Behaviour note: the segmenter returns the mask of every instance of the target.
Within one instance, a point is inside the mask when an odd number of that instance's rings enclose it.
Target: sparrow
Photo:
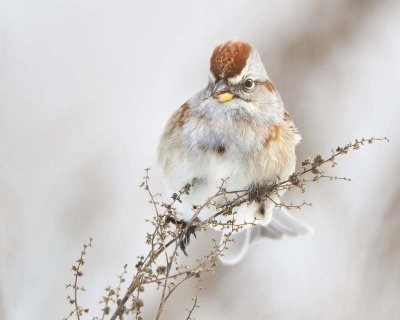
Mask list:
[[[301,137],[284,105],[276,87],[270,79],[257,50],[249,44],[241,41],[228,41],[217,46],[212,52],[208,85],[177,109],[168,120],[161,136],[157,151],[159,164],[162,170],[167,192],[174,193],[181,189],[185,184],[194,182],[189,195],[183,198],[182,203],[178,203],[176,210],[184,219],[189,219],[193,214],[192,206],[202,204],[215,193],[223,180],[227,190],[242,190],[264,185],[280,179],[285,180],[294,172],[296,163],[295,149]],[[254,201],[238,208],[235,218],[236,223],[246,223],[256,220],[257,227],[246,228],[237,234],[228,254],[221,258],[223,263],[234,264],[242,259],[250,244],[261,238],[279,239],[284,235],[294,236],[311,232],[311,228],[292,216],[284,207],[274,208],[282,193],[269,200],[261,202]],[[200,220],[207,218],[212,212],[201,212]]]

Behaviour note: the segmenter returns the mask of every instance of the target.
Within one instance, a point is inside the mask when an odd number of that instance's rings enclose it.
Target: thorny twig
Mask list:
[[[90,310],[79,305],[78,300],[78,291],[85,291],[85,288],[81,286],[78,286],[78,279],[83,276],[83,272],[82,272],[81,268],[85,263],[84,257],[86,256],[87,248],[92,246],[93,239],[90,237],[88,243],[83,245],[83,248],[81,252],[80,256],[76,262],[77,264],[72,266],[72,270],[74,274],[74,284],[66,284],[66,288],[73,288],[73,298],[70,296],[66,296],[69,303],[74,305],[74,308],[64,320],[68,319],[75,314],[77,319],[80,320],[80,316],[84,313],[88,313]]]
[[[193,303],[191,309],[186,309],[188,312],[188,314],[185,320],[190,320],[192,319],[191,316],[195,309],[195,308],[199,308],[199,305],[197,304],[200,291],[202,289],[198,284],[195,288],[195,293],[193,298],[192,299]]]
[[[216,193],[209,198],[204,204],[193,206],[193,215],[186,223],[180,223],[175,208],[176,203],[181,202],[184,196],[190,193],[195,181],[187,184],[177,193],[173,194],[170,203],[158,202],[158,195],[151,192],[149,184],[149,169],[146,169],[146,174],[141,185],[148,193],[156,214],[154,218],[148,221],[154,226],[153,232],[146,235],[146,243],[151,247],[146,256],[141,256],[136,266],[136,272],[130,284],[121,298],[103,301],[109,312],[109,301],[115,302],[116,307],[109,320],[116,320],[124,315],[133,314],[139,320],[143,319],[140,315],[143,302],[138,296],[149,284],[155,284],[162,290],[156,319],[160,318],[167,300],[180,285],[193,277],[199,279],[204,272],[214,272],[219,257],[223,255],[229,243],[233,241],[231,235],[246,227],[255,225],[257,221],[237,223],[235,219],[237,208],[255,201],[259,202],[269,200],[273,202],[275,206],[290,209],[301,209],[304,205],[312,205],[304,201],[299,204],[285,204],[278,201],[281,191],[297,188],[302,192],[306,192],[306,184],[324,179],[350,181],[348,178],[327,175],[321,168],[328,163],[332,167],[336,166],[336,158],[353,150],[357,150],[365,144],[383,140],[390,141],[386,138],[372,138],[357,140],[342,147],[332,150],[330,157],[324,158],[320,155],[307,159],[301,163],[301,168],[285,180],[267,181],[263,184],[240,190],[226,190],[226,180],[223,180]],[[208,226],[217,227],[225,233],[220,243],[213,239],[213,246],[209,254],[197,259],[194,266],[178,265],[179,247],[185,253],[190,234],[190,230],[204,231]],[[208,218],[201,221],[199,217],[204,210],[212,208],[216,211]],[[197,306],[198,292],[197,290],[193,304],[186,319],[190,319],[193,312]],[[127,309],[126,304],[131,297],[133,306]],[[160,264],[162,254],[164,258],[164,263]],[[175,264],[175,272],[171,271]],[[229,219],[221,220],[222,216]],[[103,312],[102,320],[106,316]]]

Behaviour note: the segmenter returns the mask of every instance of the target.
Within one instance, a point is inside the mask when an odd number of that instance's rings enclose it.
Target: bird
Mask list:
[[[161,135],[157,150],[158,163],[161,168],[166,189],[170,193],[178,192],[186,183],[193,183],[192,191],[177,205],[176,210],[185,222],[193,215],[193,206],[204,203],[217,189],[224,180],[226,190],[243,190],[270,183],[279,179],[287,180],[295,170],[296,162],[295,148],[302,139],[290,115],[285,109],[278,90],[269,77],[257,49],[250,44],[242,41],[228,41],[218,45],[213,51],[210,60],[209,78],[207,86],[189,99],[170,116]],[[227,252],[220,259],[225,264],[236,264],[242,260],[251,244],[263,238],[281,239],[284,235],[293,236],[312,233],[312,228],[296,218],[284,207],[276,207],[282,192],[274,199],[263,201],[254,201],[249,205],[244,205],[238,208],[234,222],[241,223],[256,221],[256,226],[245,228],[234,236],[234,241]],[[211,213],[200,213],[199,219],[206,219]]]

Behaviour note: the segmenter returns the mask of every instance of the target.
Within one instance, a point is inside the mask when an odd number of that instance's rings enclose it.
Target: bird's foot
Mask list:
[[[266,190],[266,186],[262,184],[253,184],[249,186],[249,196],[248,194],[249,200],[250,202],[254,201],[258,202],[261,202],[262,200],[261,199],[263,195],[264,195]]]
[[[190,242],[192,234],[195,237],[193,238],[197,238],[196,233],[196,226],[194,225],[188,225],[188,222],[184,221],[183,220],[183,224],[181,238],[180,247],[185,256],[188,256],[186,249]]]
[[[185,255],[186,256],[188,256],[186,249],[190,242],[192,234],[195,238],[197,238],[196,233],[196,229],[197,229],[196,225],[190,224],[186,220],[182,219],[178,220],[176,218],[172,217],[168,216],[170,217],[167,217],[166,222],[170,222],[174,224],[180,229],[179,234],[180,244],[180,248]]]

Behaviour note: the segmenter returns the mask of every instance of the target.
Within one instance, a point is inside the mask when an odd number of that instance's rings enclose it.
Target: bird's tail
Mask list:
[[[274,239],[281,239],[284,235],[291,236],[295,236],[309,234],[313,234],[313,229],[290,214],[286,208],[282,207],[283,208],[275,208],[270,222],[266,225],[258,225],[233,234],[232,236],[234,241],[229,244],[228,249],[224,251],[224,255],[220,259],[223,264],[228,265],[233,265],[239,263],[246,254],[251,245],[265,238]],[[225,239],[223,234],[221,237],[221,242]]]

